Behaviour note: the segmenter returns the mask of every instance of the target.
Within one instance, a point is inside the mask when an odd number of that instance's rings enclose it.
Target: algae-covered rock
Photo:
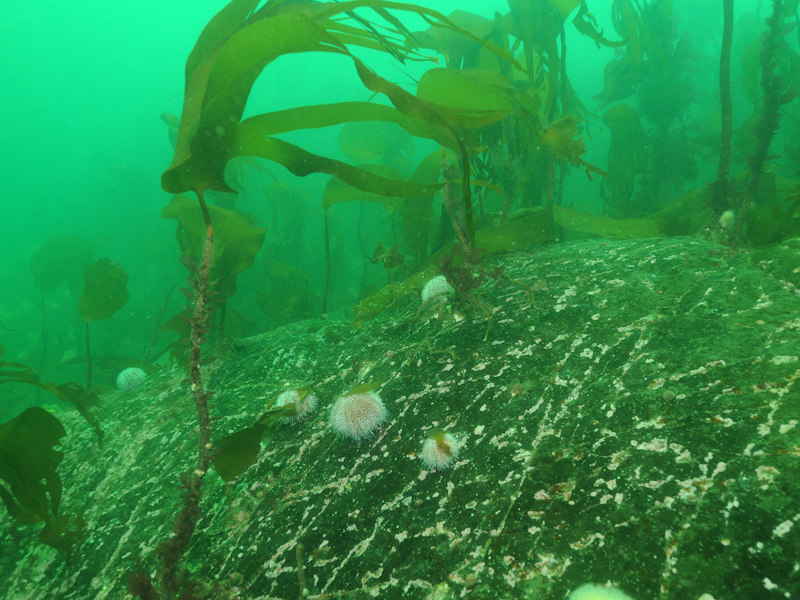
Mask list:
[[[243,342],[207,366],[215,441],[252,423],[284,383],[312,385],[322,408],[302,422],[281,425],[253,465],[227,490],[215,473],[207,475],[200,523],[186,562],[197,574],[237,587],[239,598],[300,598],[304,586],[312,598],[453,598],[561,600],[582,584],[609,582],[635,599],[787,598],[800,592],[798,517],[800,502],[800,298],[792,278],[800,265],[800,245],[791,242],[750,256],[687,237],[628,241],[587,240],[490,258],[487,267],[503,265],[504,275],[535,289],[535,305],[520,286],[485,284],[475,293],[494,310],[491,336],[483,343],[486,316],[478,312],[458,318],[444,310],[417,314],[419,299],[412,295],[354,331],[349,324],[303,322]],[[107,398],[106,444],[99,450],[87,425],[69,418],[59,473],[64,483],[62,511],[85,514],[87,538],[70,571],[54,550],[33,543],[36,533],[0,515],[0,587],[14,600],[126,598],[127,576],[140,556],[146,569],[156,569],[154,549],[168,535],[179,500],[179,473],[192,467],[196,441],[193,409],[182,373],[174,370],[152,376],[123,403]],[[337,437],[327,423],[333,399],[360,384],[377,382],[389,416],[376,433],[359,443]],[[425,438],[439,428],[460,439],[458,457],[448,470],[427,472],[420,455]]]

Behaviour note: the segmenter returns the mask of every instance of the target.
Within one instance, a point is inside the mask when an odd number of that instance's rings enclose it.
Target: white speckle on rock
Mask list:
[[[733,426],[734,422],[731,418],[727,417],[723,417],[720,415],[715,415],[711,420],[727,428]]]
[[[761,465],[756,468],[756,474],[759,481],[764,484],[769,484],[773,483],[775,478],[781,472],[773,466],[767,465]]]
[[[648,442],[644,442],[640,443],[632,442],[632,445],[634,445],[640,450],[648,450],[658,452],[665,452],[668,447],[666,439],[660,438],[655,438]]]
[[[789,363],[796,362],[798,361],[798,357],[789,355],[779,355],[775,356],[768,361],[771,363],[777,365]]]
[[[778,525],[773,530],[773,537],[782,537],[792,529],[794,523],[790,520],[786,520]]]

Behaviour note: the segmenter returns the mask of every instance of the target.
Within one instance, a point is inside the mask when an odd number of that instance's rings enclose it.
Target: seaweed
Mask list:
[[[90,322],[109,318],[127,303],[130,295],[127,289],[128,276],[119,263],[106,258],[102,258],[85,268],[84,275],[84,289],[77,306],[79,312],[85,323],[85,334],[87,367],[86,390],[92,390],[92,360],[90,330]]]
[[[52,292],[66,282],[72,297],[78,297],[81,292],[83,271],[90,263],[97,247],[95,240],[79,235],[61,235],[50,240],[37,250],[30,261],[30,268],[34,283],[41,293],[41,351],[38,368],[39,375],[43,375],[50,349],[49,345],[47,304],[45,300],[45,293]]]
[[[733,28],[733,0],[724,0],[723,7],[723,37],[720,62],[720,95],[721,117],[721,129],[720,152],[718,164],[717,179],[713,188],[712,206],[720,212],[727,208],[731,153],[732,127],[732,109],[730,75],[730,58]]]
[[[256,227],[240,214],[234,211],[218,207],[209,207],[209,214],[215,226],[215,243],[214,256],[210,276],[214,282],[215,300],[219,303],[225,303],[233,297],[237,290],[236,280],[239,275],[252,267],[256,256],[263,246],[266,228]],[[182,253],[197,264],[202,258],[206,229],[202,212],[196,201],[179,193],[171,199],[170,204],[163,209],[161,215],[163,219],[171,218],[178,222],[176,236]]]
[[[278,162],[295,174],[303,176],[313,172],[329,173],[362,190],[393,196],[424,195],[439,187],[383,177],[334,159],[320,156],[272,136],[285,131],[362,120],[392,120],[417,135],[422,134],[466,153],[463,141],[454,130],[453,120],[471,118],[421,100],[381,77],[350,52],[348,44],[375,47],[375,38],[367,31],[341,33],[341,27],[332,18],[353,8],[364,6],[413,12],[429,22],[472,36],[435,11],[400,3],[371,1],[331,4],[325,3],[297,6],[271,2],[254,12],[257,1],[233,1],[211,21],[199,39],[187,63],[186,99],[178,133],[173,163],[161,178],[164,189],[174,193],[211,189],[231,191],[224,179],[224,166],[235,156],[257,156]],[[361,81],[368,90],[385,95],[393,104],[393,108],[366,103],[348,103],[296,108],[278,113],[265,113],[241,121],[245,103],[255,80],[270,63],[283,54],[313,51],[338,54],[351,60]],[[392,44],[393,51],[407,55],[399,44]],[[395,35],[407,37],[402,30],[394,30]]]
[[[541,208],[524,211],[515,218],[507,222],[480,229],[476,232],[476,245],[482,257],[533,247],[540,244],[554,241],[558,238],[552,211]],[[435,253],[413,273],[402,281],[390,283],[374,294],[363,299],[353,307],[354,320],[353,326],[357,328],[384,311],[403,302],[410,296],[419,294],[425,283],[440,272],[441,264],[460,264],[464,262],[463,255],[457,255],[456,243],[452,243]],[[477,257],[469,259],[468,264],[477,269],[476,263]],[[469,292],[466,286],[462,286],[465,292]]]
[[[200,365],[216,292],[211,274],[215,257],[215,222],[203,196],[206,190],[233,191],[225,181],[225,166],[235,156],[257,156],[278,162],[296,174],[329,173],[364,191],[390,196],[427,195],[439,186],[387,178],[333,159],[316,155],[273,136],[288,127],[297,128],[299,115],[303,126],[319,126],[352,120],[352,113],[344,114],[340,105],[284,111],[280,118],[268,113],[240,121],[253,83],[264,68],[283,53],[315,51],[330,52],[350,58],[366,88],[387,96],[406,122],[414,118],[414,127],[428,131],[431,137],[453,139],[464,159],[463,188],[470,190],[465,144],[442,110],[425,102],[377,75],[349,51],[347,43],[392,49],[391,53],[407,54],[384,35],[376,36],[372,27],[357,33],[348,28],[345,32],[330,18],[360,6],[409,10],[429,19],[447,23],[446,18],[432,11],[398,3],[369,1],[336,4],[269,2],[256,11],[257,0],[233,0],[208,23],[186,62],[186,95],[172,163],[162,176],[162,189],[177,194],[192,190],[198,197],[205,232],[200,262],[196,266],[188,256],[184,261],[191,273],[192,289],[185,292],[193,304],[189,325],[189,377],[199,425],[199,448],[195,468],[182,476],[183,503],[173,524],[173,535],[158,547],[160,566],[157,585],[139,569],[131,576],[130,589],[143,597],[176,596],[193,597],[199,588],[180,564],[197,524],[203,479],[212,460],[211,425],[207,404],[211,394],[204,386]],[[252,451],[253,431],[240,435]],[[374,112],[372,106],[355,108]],[[403,29],[395,29],[398,34],[407,35]]]
[[[357,306],[356,323],[415,294],[432,275],[442,271],[457,290],[454,302],[488,318],[484,340],[491,334],[492,310],[480,299],[481,284],[510,281],[501,272],[483,269],[480,257],[536,244],[558,241],[560,234],[628,238],[661,236],[669,229],[665,219],[614,219],[583,214],[561,205],[564,174],[571,167],[603,175],[603,169],[584,161],[584,121],[588,116],[566,78],[565,18],[577,9],[573,25],[600,45],[626,47],[625,58],[614,62],[608,72],[619,70],[607,95],[641,92],[639,97],[653,99],[659,90],[642,79],[657,79],[665,57],[647,54],[659,50],[636,2],[614,2],[625,36],[624,42],[609,42],[580,0],[510,1],[511,14],[486,20],[461,12],[445,17],[418,7],[378,1],[330,2],[268,1],[260,10],[258,2],[233,0],[205,29],[187,63],[187,90],[182,118],[175,125],[175,158],[163,178],[164,188],[176,194],[161,216],[178,221],[178,238],[190,278],[187,309],[172,322],[180,324],[189,354],[186,362],[199,425],[198,458],[182,477],[184,495],[169,538],[158,549],[158,576],[153,579],[141,565],[131,578],[131,591],[143,598],[200,597],[201,584],[182,561],[198,530],[203,480],[211,466],[230,485],[253,464],[281,413],[270,410],[231,435],[218,436],[207,414],[212,395],[200,366],[207,360],[212,319],[237,292],[237,279],[263,250],[264,231],[230,208],[242,183],[231,176],[231,167],[247,156],[273,160],[299,176],[322,172],[332,176],[323,193],[328,271],[332,270],[327,244],[329,211],[341,211],[343,202],[369,202],[391,212],[394,240],[384,237],[369,259],[384,268],[391,285]],[[378,100],[293,108],[242,118],[252,82],[287,52],[332,53],[353,66],[366,92]],[[637,110],[619,103],[607,110],[604,119],[615,139],[603,188],[609,193],[606,212],[627,213],[633,190],[623,186],[635,178],[661,175],[649,165],[648,139]],[[397,86],[372,70],[352,47],[382,52],[402,62],[434,59],[423,54],[423,47],[443,52],[446,63],[427,70],[412,92]],[[285,314],[264,310],[274,323],[310,314],[310,290],[304,270],[270,258],[265,264],[273,286],[296,281],[284,297]],[[347,159],[318,155],[280,137],[287,132],[344,124],[339,140]],[[411,33],[395,15],[400,10],[429,20],[429,30]],[[415,138],[440,145],[415,168],[412,162]],[[796,222],[800,201],[788,197],[780,207],[789,221]],[[661,143],[662,159],[681,153],[690,167],[691,152]],[[667,109],[658,119],[660,140],[668,136]],[[393,131],[392,140],[372,145],[363,140]],[[428,239],[439,216],[442,236],[435,245]],[[300,544],[297,553],[299,588],[305,588]],[[267,307],[274,292],[265,285],[258,303]],[[672,76],[663,90],[670,98],[680,86]],[[212,206],[214,192],[228,195],[229,204]],[[658,103],[649,101],[643,110],[653,117]],[[417,269],[405,281],[392,281],[408,270]],[[538,208],[546,191],[547,208]],[[753,210],[751,222],[763,213]]]
[[[23,363],[4,361],[5,348],[0,344],[0,384],[11,383],[22,383],[34,386],[52,394],[61,400],[72,405],[94,430],[100,445],[102,443],[103,435],[98,419],[91,410],[98,405],[98,396],[96,392],[90,389],[86,388],[75,382],[68,382],[59,384],[41,381],[33,369]]]
[[[618,119],[623,116],[633,122],[634,114],[618,112],[609,114],[613,140],[609,158],[609,171],[613,176],[603,190],[604,213],[617,217],[639,217],[651,213],[666,201],[667,194],[681,187],[684,182],[696,179],[699,174],[691,136],[686,125],[693,93],[684,67],[693,57],[688,37],[679,31],[671,1],[661,0],[641,4],[630,0],[614,0],[612,7],[612,22],[617,32],[626,42],[625,52],[606,65],[604,90],[596,98],[603,106],[633,96],[636,110],[646,124],[630,141],[634,147],[625,148],[624,135],[620,136]],[[631,185],[630,179],[636,180],[636,186]],[[614,105],[608,112],[618,110]],[[645,199],[648,205],[641,205]]]
[[[760,51],[761,84],[764,93],[760,106],[760,113],[753,129],[756,140],[756,146],[752,154],[748,156],[748,168],[750,172],[750,179],[746,194],[737,207],[738,218],[734,230],[734,239],[742,235],[744,225],[747,221],[747,213],[756,196],[762,176],[762,172],[772,140],[779,126],[781,106],[795,98],[796,90],[792,89],[786,90],[783,78],[777,72],[781,57],[779,50],[783,41],[781,33],[785,17],[783,0],[773,0],[773,11],[767,23],[768,28],[763,38]]]
[[[54,449],[67,434],[60,421],[46,410],[38,407],[27,408],[18,416],[0,425],[0,477],[8,486],[0,485],[0,496],[10,515],[21,524],[34,525],[44,521],[45,527],[40,531],[39,540],[57,550],[69,562],[84,536],[85,521],[78,515],[59,515],[62,493],[62,481],[56,470],[64,454]]]
[[[275,403],[279,394],[276,394],[267,405],[267,410],[256,420],[254,424],[241,429],[220,439],[217,444],[212,464],[219,475],[227,484],[239,476],[254,463],[258,455],[262,443],[266,443],[271,436],[276,425],[285,417],[292,417],[296,412],[294,403],[275,408]],[[310,390],[302,390],[304,396]]]

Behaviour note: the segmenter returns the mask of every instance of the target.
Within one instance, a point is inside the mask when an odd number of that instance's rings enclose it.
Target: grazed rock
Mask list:
[[[500,258],[506,274],[536,290],[534,306],[522,286],[485,284],[477,293],[494,312],[491,334],[485,343],[486,320],[482,312],[429,311],[418,318],[412,300],[353,332],[349,324],[304,321],[236,344],[207,368],[216,439],[252,422],[282,383],[313,384],[322,406],[304,422],[283,425],[229,494],[214,472],[206,478],[204,513],[187,562],[203,576],[224,581],[243,598],[299,598],[303,581],[312,598],[513,598],[560,599],[585,582],[612,583],[636,599],[785,598],[800,595],[800,391],[800,240],[754,254],[737,254],[692,238],[617,242],[591,239]],[[154,569],[153,549],[168,535],[179,498],[178,475],[190,466],[195,444],[192,405],[181,374],[175,368],[154,376],[132,394],[105,399],[107,445],[99,451],[85,423],[68,415],[62,467],[65,512],[85,512],[89,535],[70,572],[55,551],[32,542],[35,532],[0,516],[0,589],[16,600],[124,598],[127,575],[140,555]],[[376,380],[390,416],[375,435],[359,444],[336,437],[326,423],[333,398],[358,384]],[[456,464],[442,472],[425,472],[419,451],[428,431],[444,428],[461,439]]]

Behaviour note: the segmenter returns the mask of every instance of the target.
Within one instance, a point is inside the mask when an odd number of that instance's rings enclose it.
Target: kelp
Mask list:
[[[37,250],[30,261],[30,269],[36,286],[42,294],[41,309],[41,344],[40,371],[44,369],[49,348],[49,338],[46,325],[47,319],[47,304],[44,300],[44,294],[54,290],[66,282],[72,298],[79,298],[84,287],[83,278],[84,269],[91,263],[97,245],[96,241],[85,236],[68,234],[55,237],[46,243]]]
[[[419,264],[427,256],[430,240],[430,228],[434,217],[433,206],[433,196],[406,197],[402,207],[403,239],[406,246],[412,251],[414,264]]]
[[[0,486],[0,495],[10,515],[20,522],[31,525],[48,519],[53,515],[57,515],[62,495],[62,484],[56,469],[64,454],[53,449],[67,433],[58,419],[42,408],[34,407],[26,410],[15,418],[0,425],[0,477],[9,487]]]
[[[518,39],[523,45],[524,64],[532,86],[542,90],[542,116],[545,121],[549,121],[560,111],[556,105],[556,98],[561,94],[562,104],[565,100],[563,92],[567,89],[568,83],[566,73],[562,68],[562,58],[559,52],[557,40],[563,31],[564,22],[570,13],[581,4],[580,0],[508,0],[510,12],[504,15],[503,30]]]
[[[605,105],[630,96],[636,89],[640,82],[644,58],[643,25],[640,15],[630,0],[614,0],[611,9],[612,24],[617,33],[623,40],[626,49],[622,56],[608,63],[604,70],[604,89],[595,99],[600,100],[601,104]]]
[[[601,169],[585,161],[582,157],[586,150],[583,140],[579,135],[578,122],[573,116],[565,116],[558,119],[548,126],[541,134],[541,144],[551,155],[555,160],[567,160],[571,165],[583,168],[588,178],[592,179],[592,172],[604,177],[608,174]]]
[[[130,295],[127,289],[128,275],[117,262],[106,258],[101,258],[84,270],[84,291],[78,302],[78,310],[85,323],[85,335],[87,368],[86,389],[90,390],[92,386],[92,376],[93,368],[90,338],[90,322],[109,318],[127,303]]]
[[[513,84],[499,72],[480,69],[466,69],[462,70],[435,68],[425,72],[420,79],[417,90],[417,97],[438,106],[447,107],[448,124],[456,128],[464,129],[484,127],[498,121],[511,114],[527,114],[534,116],[538,107],[528,95],[517,91]]]
[[[207,210],[214,224],[214,253],[209,265],[209,276],[214,283],[213,308],[226,307],[217,320],[219,338],[223,337],[227,312],[226,304],[236,293],[238,276],[251,268],[264,242],[266,228],[255,226],[241,213],[216,206],[208,206]],[[196,297],[196,285],[200,270],[198,266],[205,258],[207,225],[199,203],[182,194],[176,194],[162,211],[161,218],[177,220],[176,237],[182,253],[182,261],[191,274],[192,288],[180,288],[190,304]],[[187,305],[182,311],[164,322],[162,330],[177,332],[178,338],[170,344],[172,358],[185,367],[191,366],[187,342],[191,337],[192,306]]]
[[[225,165],[235,156],[256,156],[277,162],[299,177],[323,172],[334,176],[322,202],[329,207],[351,187],[361,191],[349,199],[366,199],[394,207],[402,207],[408,223],[415,219],[420,226],[430,219],[429,200],[405,203],[405,198],[429,199],[441,186],[436,179],[405,178],[379,167],[351,164],[313,153],[275,136],[290,131],[364,121],[394,122],[414,136],[428,138],[458,153],[461,173],[459,201],[465,215],[465,244],[474,244],[470,155],[478,151],[467,146],[465,131],[485,128],[513,114],[522,118],[534,132],[541,105],[537,89],[522,90],[504,73],[527,74],[526,69],[516,60],[514,53],[486,38],[489,23],[476,34],[439,13],[410,4],[370,0],[339,3],[269,2],[255,12],[255,3],[235,1],[207,25],[187,63],[187,89],[173,162],[162,178],[162,186],[168,191],[231,190],[225,180]],[[312,51],[327,52],[350,60],[364,88],[389,100],[391,106],[373,102],[351,102],[296,108],[260,114],[241,121],[245,103],[256,78],[273,60],[285,54]],[[410,49],[420,47],[419,37],[405,29],[391,11],[413,13],[423,18],[435,32],[461,35],[482,53],[496,56],[498,69],[430,69],[422,76],[415,94],[384,79],[351,53],[349,45],[384,50],[399,59],[422,57]],[[378,34],[372,25],[361,28],[335,20],[363,7],[370,7],[389,24]],[[556,2],[559,27],[579,2]],[[425,235],[410,240],[418,262],[424,257]],[[323,313],[327,306],[329,275],[321,297]],[[326,218],[326,269],[329,273],[328,228]],[[573,94],[566,80],[561,88]],[[484,179],[484,186],[500,189]]]
[[[720,83],[720,128],[719,155],[716,180],[712,185],[710,204],[721,214],[727,209],[728,204],[731,152],[732,130],[732,122],[733,116],[732,107],[730,63],[733,34],[734,16],[733,0],[723,0],[723,32],[720,59],[719,75]]]
[[[68,382],[59,384],[41,381],[32,368],[22,363],[5,361],[3,359],[5,352],[4,346],[0,345],[0,384],[9,383],[23,383],[37,387],[54,395],[61,400],[72,405],[94,430],[98,439],[98,443],[102,442],[103,434],[97,417],[93,414],[91,409],[97,406],[99,402],[97,393],[74,382]]]
[[[761,37],[755,40],[742,51],[741,58],[741,87],[747,97],[755,106],[763,94],[759,92],[762,73],[762,56],[764,51],[765,39]],[[779,38],[773,44],[774,57],[772,58],[773,68],[777,68],[781,74],[783,91],[793,97],[800,95],[800,55]]]
[[[551,211],[541,208],[524,211],[515,218],[511,218],[508,222],[480,229],[476,235],[476,246],[483,256],[490,256],[506,252],[528,249],[549,242],[556,241],[558,237]]]
[[[627,45],[627,40],[620,40],[614,41],[606,38],[602,29],[600,29],[596,19],[593,14],[590,13],[586,4],[582,2],[578,13],[572,20],[573,24],[579,32],[593,40],[599,49],[602,46],[613,48],[618,48]]]
[[[383,205],[387,208],[402,208],[405,198],[366,191],[352,186],[338,178],[331,178],[325,187],[322,197],[322,206],[325,211],[335,204],[342,202],[356,201],[378,203]],[[358,169],[378,175],[387,179],[393,179],[402,180],[402,175],[391,167],[379,164],[359,165]]]
[[[224,437],[217,442],[212,465],[223,480],[228,483],[246,471],[256,460],[260,451],[262,442],[267,442],[282,418],[291,417],[295,414],[295,404],[289,404],[276,408],[274,407],[278,393],[267,403],[267,409],[256,421],[253,425],[246,427]]]
[[[741,234],[744,225],[748,218],[747,214],[759,191],[759,185],[772,140],[779,127],[781,106],[795,99],[798,92],[797,82],[789,88],[783,73],[779,73],[782,59],[780,50],[786,45],[781,36],[785,14],[783,0],[773,0],[773,12],[767,22],[767,30],[763,38],[763,44],[760,54],[761,76],[761,86],[763,90],[763,104],[761,112],[753,130],[756,138],[755,147],[747,160],[750,173],[750,180],[747,191],[747,195],[742,197],[736,209],[738,216],[734,229],[737,236]]]
[[[607,160],[608,176],[603,180],[600,191],[605,215],[619,218],[631,215],[637,208],[634,192],[638,178],[644,176],[648,157],[647,135],[640,121],[638,111],[628,104],[620,103],[609,108],[603,115],[603,121],[609,129],[612,138]],[[638,207],[639,211],[644,207]]]
[[[78,302],[77,308],[82,318],[87,322],[109,318],[127,303],[130,295],[127,289],[128,276],[119,263],[107,258],[102,258],[87,267],[84,271],[84,288],[83,293]]]
[[[54,290],[62,284],[66,282],[74,295],[80,294],[81,280],[83,271],[90,263],[97,245],[95,241],[87,237],[79,235],[62,235],[52,239],[37,250],[30,262],[30,267],[36,287],[43,292]]]
[[[251,268],[257,254],[263,245],[266,229],[253,225],[241,213],[213,206],[208,209],[214,223],[215,243],[215,252],[211,271],[218,302],[226,302],[237,292],[236,279],[243,272]],[[206,229],[202,214],[197,202],[186,196],[178,194],[174,196],[161,213],[162,218],[175,219],[178,223],[176,236],[182,252],[196,263],[201,260]]]
[[[617,32],[627,42],[624,54],[619,54],[606,66],[604,91],[597,98],[605,105],[633,95],[637,110],[645,123],[647,158],[636,167],[642,177],[635,177],[639,197],[645,199],[649,208],[631,198],[631,178],[622,173],[620,167],[626,153],[629,159],[637,151],[625,149],[621,143],[616,150],[615,181],[609,182],[606,191],[610,212],[617,216],[640,216],[665,203],[672,192],[681,191],[685,183],[696,179],[699,174],[696,158],[697,148],[687,124],[691,117],[689,112],[691,100],[696,95],[686,69],[687,63],[697,59],[691,49],[689,37],[678,25],[671,1],[641,3],[630,0],[614,0],[612,7],[612,21]]]
[[[427,100],[465,110],[471,107],[492,108],[504,116],[495,122],[469,129],[465,136],[469,143],[470,157],[480,171],[479,181],[486,182],[485,187],[504,188],[506,212],[521,192],[526,206],[536,206],[542,187],[536,180],[548,178],[548,165],[539,146],[542,123],[551,123],[566,115],[591,115],[577,97],[566,75],[564,29],[565,21],[578,9],[573,21],[580,32],[595,38],[602,35],[595,27],[590,14],[581,0],[514,0],[508,3],[511,11],[490,21],[458,11],[448,16],[460,24],[473,22],[480,35],[502,47],[506,54],[491,54],[483,47],[450,39],[435,27],[415,34],[427,47],[445,53],[449,69],[430,69],[420,79],[417,95]],[[503,158],[519,172],[502,180],[492,179],[491,167],[504,148],[507,155]],[[476,195],[480,204],[486,195],[479,190]],[[537,172],[544,165],[544,173]]]
[[[297,3],[269,2],[252,15],[257,2],[250,0],[234,0],[210,22],[199,39],[187,62],[187,83],[184,106],[172,166],[162,175],[162,188],[173,193],[211,189],[231,191],[224,179],[224,166],[231,158],[242,155],[257,156],[275,160],[300,177],[315,172],[329,173],[362,190],[387,195],[426,195],[431,189],[401,181],[386,179],[335,160],[319,156],[273,137],[276,120],[268,114],[240,121],[251,88],[262,69],[283,54],[316,51],[337,54],[351,59],[365,88],[388,97],[397,112],[422,122],[412,125],[406,119],[396,118],[401,126],[408,125],[410,134],[425,129],[430,137],[456,148],[465,156],[466,148],[451,124],[452,116],[448,110],[423,101],[379,76],[353,55],[338,36],[331,17],[363,7],[414,12],[427,20],[474,38],[469,32],[460,30],[437,12],[408,4],[373,0],[339,3]],[[333,125],[331,107],[306,107],[305,119],[318,118]],[[345,120],[354,120],[351,112]]]
[[[0,479],[7,485],[0,485],[0,496],[11,517],[23,524],[33,525],[44,521],[45,526],[40,533],[39,540],[59,551],[68,561],[84,536],[85,523],[82,517],[74,515],[59,515],[62,493],[62,482],[57,470],[64,454],[55,448],[67,434],[61,422],[46,410],[38,407],[27,408],[15,418],[0,425]]]
[[[476,233],[476,247],[483,258],[504,252],[525,249],[551,241],[555,241],[558,237],[551,212],[543,208],[525,212],[521,217],[505,223],[480,229]],[[425,264],[417,271],[402,281],[389,284],[374,294],[362,300],[353,308],[354,318],[353,326],[357,328],[396,304],[413,295],[417,295],[426,282],[438,274],[438,263],[447,255],[453,252],[453,242],[429,257]]]
[[[364,121],[345,123],[340,132],[337,141],[339,147],[348,158],[358,164],[383,164],[391,167],[403,173],[413,156],[415,147],[412,136],[404,129],[393,123],[385,121],[368,122]]]
[[[753,247],[763,247],[775,244],[800,234],[800,183],[796,180],[790,180],[776,177],[775,171],[764,172],[758,179],[757,189],[753,189],[753,175],[748,169],[731,178],[730,184],[731,196],[734,201],[749,198],[751,202],[746,214],[736,213],[736,221],[743,220],[740,239]]]
[[[466,66],[467,57],[471,58],[470,62],[476,62],[475,57],[483,47],[479,41],[473,38],[462,35],[459,31],[431,25],[427,30],[414,32],[413,37],[409,42],[416,48],[424,48],[434,50],[445,56],[445,66],[452,68],[461,68]],[[488,39],[498,26],[497,22],[466,11],[456,10],[447,15],[448,20],[461,29],[469,31],[476,37],[480,39]]]

